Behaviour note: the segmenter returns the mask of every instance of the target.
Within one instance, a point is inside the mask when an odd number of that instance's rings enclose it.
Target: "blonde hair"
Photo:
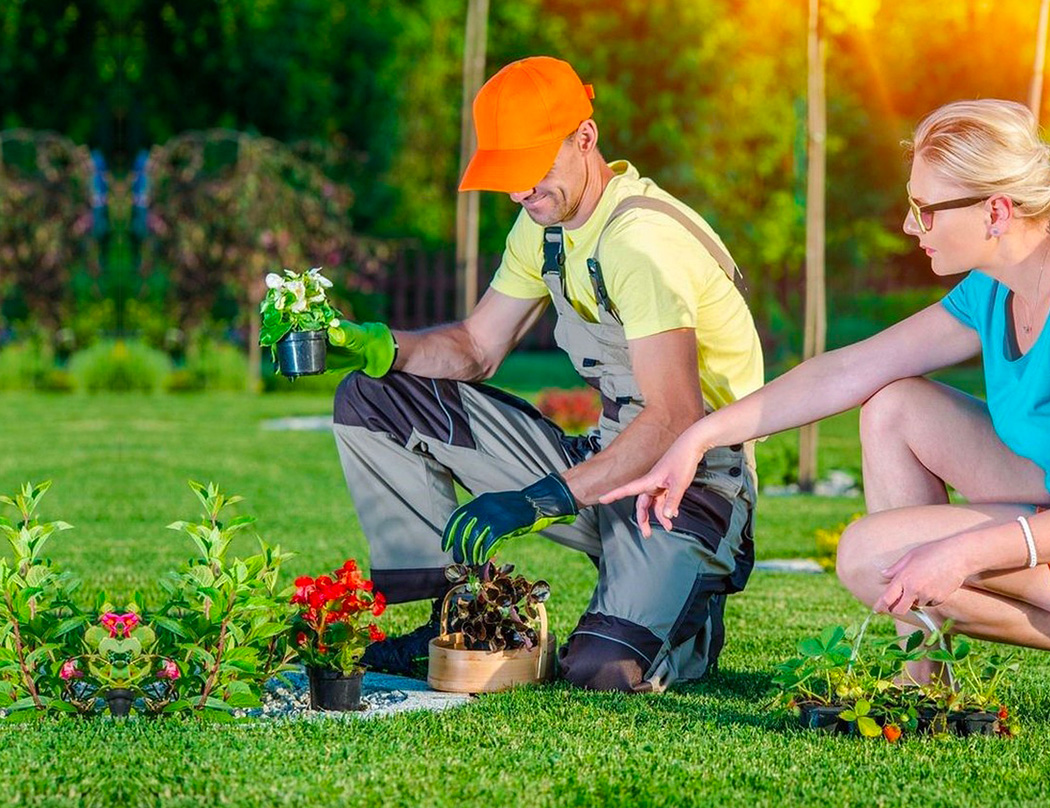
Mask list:
[[[1050,219],[1050,147],[1042,140],[1034,117],[1027,107],[1015,102],[996,99],[952,102],[935,110],[919,123],[911,140],[903,143],[912,155],[921,157],[943,177],[960,185],[977,196],[1003,195],[1012,199],[1017,207],[1014,214],[1023,218]]]

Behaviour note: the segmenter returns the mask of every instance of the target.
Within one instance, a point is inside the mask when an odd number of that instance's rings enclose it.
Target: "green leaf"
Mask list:
[[[189,636],[186,628],[183,623],[176,619],[164,616],[157,615],[153,615],[151,619],[152,624],[159,629],[162,629],[180,638],[184,638]]]
[[[84,615],[79,615],[67,618],[60,621],[54,630],[53,635],[56,639],[80,627],[88,624],[89,620],[88,616]]]
[[[858,729],[863,736],[869,738],[879,737],[882,733],[882,729],[871,717],[861,716],[856,719]]]
[[[826,628],[821,632],[820,639],[821,643],[825,649],[829,649],[838,644],[843,638],[845,634],[845,630],[840,626],[831,626]]]
[[[816,638],[809,637],[804,639],[799,642],[797,648],[800,654],[807,657],[817,657],[822,655],[825,650],[825,646]]]

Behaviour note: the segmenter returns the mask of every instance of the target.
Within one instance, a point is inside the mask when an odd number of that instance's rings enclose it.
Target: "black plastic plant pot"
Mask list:
[[[840,715],[845,708],[841,706],[833,706],[810,704],[801,704],[800,709],[800,723],[803,728],[828,733],[841,733],[848,732],[848,723],[841,719]]]
[[[361,695],[363,671],[345,677],[340,671],[323,668],[307,667],[310,692],[310,705],[312,710],[346,711],[358,711],[362,709]]]
[[[953,713],[948,716],[948,724],[956,734],[964,737],[972,735],[995,735],[998,729],[998,714],[989,712],[970,712],[968,713]]]
[[[291,378],[308,375],[315,375],[325,372],[325,366],[327,340],[325,331],[305,331],[303,332],[290,332],[276,343],[277,362],[280,373],[286,377]]]
[[[134,691],[129,689],[116,688],[108,690],[105,694],[105,698],[110,714],[115,717],[125,717],[129,715],[135,696]]]

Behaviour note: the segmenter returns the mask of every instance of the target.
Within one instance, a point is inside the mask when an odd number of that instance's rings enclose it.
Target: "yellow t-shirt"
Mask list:
[[[709,409],[717,409],[759,388],[763,382],[763,354],[753,320],[744,300],[717,262],[685,228],[664,213],[634,208],[619,216],[603,237],[599,259],[609,297],[624,326],[628,341],[683,327],[695,329],[702,393]],[[700,216],[645,177],[626,161],[609,163],[616,176],[609,182],[594,213],[580,228],[564,231],[566,295],[583,318],[598,323],[598,306],[586,265],[604,225],[616,205],[627,196],[643,195],[663,200],[676,206],[721,244],[720,239]],[[542,226],[532,221],[523,209],[509,234],[503,258],[490,287],[518,299],[536,299],[550,294],[542,278]]]

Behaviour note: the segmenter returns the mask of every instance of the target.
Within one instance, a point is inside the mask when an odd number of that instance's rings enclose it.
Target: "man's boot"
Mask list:
[[[426,623],[401,636],[391,637],[379,642],[375,642],[367,646],[360,662],[370,670],[404,676],[415,677],[425,676],[426,667],[429,654],[429,642],[440,634],[440,622],[442,599],[436,599],[433,603],[430,617]]]

